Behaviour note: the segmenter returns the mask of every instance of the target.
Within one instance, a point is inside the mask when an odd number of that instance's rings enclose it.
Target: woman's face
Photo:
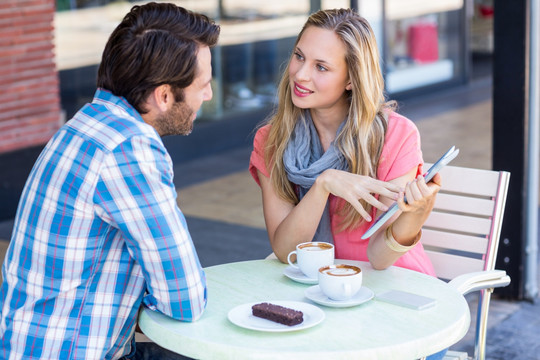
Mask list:
[[[346,61],[345,63],[346,47],[333,31],[311,26],[306,29],[300,38],[289,65],[289,72],[292,100],[295,106],[305,109],[330,109],[338,107],[341,111],[347,104],[344,92],[350,89]]]

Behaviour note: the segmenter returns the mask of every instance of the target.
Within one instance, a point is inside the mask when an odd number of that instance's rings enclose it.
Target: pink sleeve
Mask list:
[[[389,114],[388,123],[388,128],[379,164],[377,175],[380,180],[389,181],[404,175],[412,169],[417,167],[417,175],[421,173],[422,169],[423,161],[420,143],[420,136],[417,128],[415,124],[407,118],[393,112]]]
[[[258,130],[255,136],[253,145],[253,149],[250,157],[249,170],[252,176],[260,187],[260,182],[257,170],[269,178],[269,173],[266,167],[264,159],[264,149],[266,140],[270,129],[269,125],[266,125]]]

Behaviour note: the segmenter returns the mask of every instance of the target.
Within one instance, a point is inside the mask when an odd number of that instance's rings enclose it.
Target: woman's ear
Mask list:
[[[346,86],[346,90],[350,91],[351,89],[352,91],[352,84],[349,82]]]

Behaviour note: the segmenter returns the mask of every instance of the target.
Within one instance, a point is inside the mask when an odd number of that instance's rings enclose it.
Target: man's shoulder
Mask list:
[[[118,145],[135,137],[155,138],[160,141],[158,136],[151,126],[125,112],[115,111],[104,105],[99,103],[91,103],[86,105],[66,124],[68,128],[78,136],[97,145],[97,146],[110,151],[117,147]]]

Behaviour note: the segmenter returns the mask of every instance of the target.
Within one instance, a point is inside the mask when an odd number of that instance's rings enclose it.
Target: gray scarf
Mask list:
[[[283,160],[288,179],[297,186],[298,195],[300,200],[306,194],[320,174],[327,169],[347,170],[348,167],[345,159],[332,142],[328,150],[324,152],[317,132],[310,115],[309,111],[305,111],[296,124],[284,154]],[[329,211],[328,201],[313,239],[313,241],[321,241],[333,243]],[[338,135],[345,124],[345,120],[340,126],[337,132]]]

